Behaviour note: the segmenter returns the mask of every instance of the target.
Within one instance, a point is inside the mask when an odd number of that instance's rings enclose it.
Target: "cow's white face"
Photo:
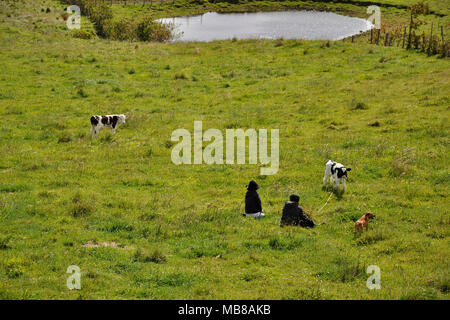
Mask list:
[[[125,124],[126,122],[126,115],[120,114],[122,115],[117,116],[119,117],[119,123],[121,124]]]

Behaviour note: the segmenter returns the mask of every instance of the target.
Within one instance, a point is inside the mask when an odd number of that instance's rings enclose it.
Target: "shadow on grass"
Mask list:
[[[342,188],[337,189],[333,186],[329,185],[322,187],[322,190],[328,192],[332,192],[339,201],[341,200],[345,192]]]

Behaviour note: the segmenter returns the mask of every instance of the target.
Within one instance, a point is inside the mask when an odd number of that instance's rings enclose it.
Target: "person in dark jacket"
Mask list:
[[[299,205],[299,195],[290,195],[290,201],[286,202],[282,212],[281,225],[290,225],[311,228],[315,226],[315,223],[304,213],[302,208]]]
[[[262,210],[261,200],[257,192],[258,188],[259,190],[259,185],[253,180],[248,184],[247,191],[245,197],[245,212],[244,216],[251,216],[255,218],[260,218],[264,217],[264,214]]]

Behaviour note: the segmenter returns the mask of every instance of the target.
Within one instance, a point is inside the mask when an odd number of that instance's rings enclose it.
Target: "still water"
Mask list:
[[[256,39],[260,38],[273,39],[279,38],[290,39],[321,40],[337,40],[369,30],[374,26],[364,19],[340,15],[331,12],[305,11],[297,11],[260,12],[244,13],[220,13],[210,12],[201,15],[159,19],[165,23],[171,23],[175,25],[176,41],[202,41],[223,40],[235,38],[240,39]]]

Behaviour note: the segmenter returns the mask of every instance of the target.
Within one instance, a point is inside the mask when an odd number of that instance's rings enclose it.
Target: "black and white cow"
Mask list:
[[[330,160],[329,159],[325,165],[325,174],[323,179],[323,183],[325,187],[330,177],[331,183],[333,183],[333,179],[334,180],[336,184],[336,188],[339,188],[339,184],[341,183],[345,191],[346,188],[347,172],[351,171],[351,168],[347,168],[343,165],[340,163],[335,162]]]
[[[101,128],[110,128],[115,135],[115,133],[117,128],[120,124],[124,124],[126,120],[126,116],[122,114],[118,115],[96,115],[92,116],[90,120],[91,122],[91,139],[94,135],[96,136]]]

